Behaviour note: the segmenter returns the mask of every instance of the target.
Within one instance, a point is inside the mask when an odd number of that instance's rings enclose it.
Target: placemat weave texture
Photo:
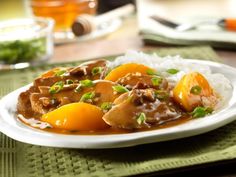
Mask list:
[[[184,167],[216,161],[236,158],[236,121],[230,124],[221,128],[205,134],[183,139],[171,141],[118,149],[93,150],[75,149],[53,148],[37,146],[18,142],[0,133],[0,176],[5,177],[72,177],[76,176],[105,177],[133,175],[153,172]],[[47,65],[20,70],[16,71],[0,72],[0,97],[20,87],[29,83],[42,72],[52,67],[60,65],[69,66],[79,64],[74,62],[71,63]],[[208,47],[187,47],[183,48],[173,48],[161,49],[154,51],[161,56],[168,55],[174,55],[178,54],[185,58],[207,59],[215,61],[219,61],[219,59],[212,49]]]

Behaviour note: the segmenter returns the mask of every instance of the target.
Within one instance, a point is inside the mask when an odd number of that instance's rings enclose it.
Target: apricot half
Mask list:
[[[187,74],[182,77],[173,90],[173,96],[175,101],[181,105],[184,109],[188,111],[192,111],[196,106],[200,106],[202,104],[201,101],[201,97],[208,97],[213,96],[213,90],[206,79],[203,75],[197,72],[193,72],[188,74]]]
[[[151,68],[141,64],[131,63],[126,63],[128,64],[123,64],[112,70],[105,78],[105,80],[109,80],[114,82],[118,80],[119,78],[123,77],[129,73],[135,73],[148,74],[148,71],[155,72],[155,70]]]
[[[77,103],[73,103],[65,105],[42,116],[41,120],[48,123],[54,127],[55,128],[57,128],[67,130],[95,130],[104,129],[108,127],[108,125],[104,122],[102,118],[103,114],[102,110],[98,107],[93,105],[81,102]]]

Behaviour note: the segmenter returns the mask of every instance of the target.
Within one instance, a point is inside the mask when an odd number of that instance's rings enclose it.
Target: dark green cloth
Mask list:
[[[232,159],[236,158],[236,122],[213,131],[198,136],[165,142],[142,145],[134,147],[115,149],[105,149],[96,150],[53,148],[37,146],[18,142],[0,133],[0,176],[7,177],[52,177],[97,176],[106,177],[131,175],[148,173],[185,167],[212,162]],[[58,65],[46,65],[19,70],[4,72],[0,72],[0,97],[15,89],[27,84],[44,71]],[[186,58],[206,59],[219,61],[219,59],[210,47],[187,47],[185,48],[173,48],[161,49],[154,51],[162,56],[167,55],[174,55],[178,54]],[[73,63],[60,64],[60,66],[69,66],[79,64]],[[107,57],[110,59],[114,57]]]

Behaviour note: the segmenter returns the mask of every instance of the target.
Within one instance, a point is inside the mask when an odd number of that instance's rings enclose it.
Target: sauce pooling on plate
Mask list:
[[[167,79],[154,69],[144,65],[135,63],[131,63],[123,64],[113,69],[107,67],[107,60],[97,60],[84,63],[76,67],[64,68],[55,68],[44,73],[39,77],[34,80],[33,85],[26,91],[21,93],[18,99],[17,110],[19,115],[19,119],[30,126],[57,133],[76,134],[101,134],[130,133],[140,131],[144,131],[173,126],[187,121],[193,118],[203,117],[213,112],[218,99],[214,91],[204,76],[197,72],[192,72],[185,75],[174,85],[169,83]],[[168,71],[171,74],[176,74],[178,70],[172,69]]]

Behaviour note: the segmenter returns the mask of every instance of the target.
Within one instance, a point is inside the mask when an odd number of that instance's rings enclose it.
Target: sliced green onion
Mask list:
[[[86,79],[87,80],[83,80],[79,81],[80,84],[75,88],[75,92],[80,92],[82,89],[82,87],[92,87],[94,85],[93,81]]]
[[[169,98],[169,96],[168,92],[167,92],[163,90],[156,90],[155,93],[155,97],[161,101],[165,100]]]
[[[62,76],[65,72],[66,74],[66,70],[60,70],[56,72],[55,71],[55,76]]]
[[[112,107],[112,102],[106,102],[102,103],[100,107],[101,107],[102,110],[110,110]]]
[[[179,70],[177,69],[172,68],[165,71],[170,74],[175,74],[179,72]]]
[[[137,121],[140,126],[142,124],[146,121],[146,117],[145,113],[142,112],[142,114],[141,112],[137,118]]]
[[[73,80],[67,79],[66,82],[67,85],[73,84],[74,83]]]
[[[161,84],[162,80],[162,78],[158,77],[154,77],[151,79],[153,86],[157,86]]]
[[[119,93],[124,93],[129,91],[126,87],[119,85],[115,85],[117,86],[112,86],[113,90]]]
[[[193,86],[190,91],[190,93],[194,94],[195,95],[199,95],[201,93],[202,89],[200,86],[196,85],[197,86]]]
[[[194,118],[204,117],[205,116],[212,113],[213,111],[213,109],[209,107],[203,107],[199,106],[197,107],[193,110],[191,114],[193,117]]]
[[[83,80],[79,81],[80,85],[83,87],[92,87],[94,85],[93,81],[86,79],[87,80]]]
[[[63,89],[64,84],[63,81],[58,81],[60,82],[57,82],[50,87],[49,92],[50,94],[54,94],[59,92],[59,91]]]
[[[80,92],[82,88],[81,89],[81,85],[79,85],[75,88],[75,92]]]
[[[95,96],[95,92],[90,92],[83,94],[80,100],[80,102],[85,102],[91,100],[92,102],[92,100]]]
[[[93,76],[94,75],[101,74],[103,70],[103,68],[101,67],[94,67],[91,72]]]
[[[149,75],[155,75],[160,76],[160,72],[159,74],[158,72],[151,69],[149,69],[145,72]]]

